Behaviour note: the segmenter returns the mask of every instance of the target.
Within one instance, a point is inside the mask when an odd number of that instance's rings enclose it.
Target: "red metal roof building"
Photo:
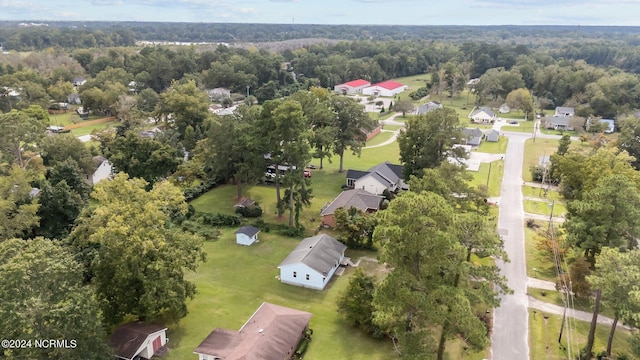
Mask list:
[[[359,93],[365,88],[370,86],[371,84],[370,82],[362,79],[353,80],[342,84],[339,84],[334,87],[334,91],[345,94],[354,94]]]

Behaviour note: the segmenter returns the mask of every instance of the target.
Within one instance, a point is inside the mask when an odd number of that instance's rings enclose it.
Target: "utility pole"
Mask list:
[[[540,190],[539,193],[539,197],[541,196],[545,183],[547,171],[546,156],[546,150],[543,154],[542,161],[543,173]]]
[[[488,190],[490,179],[491,168],[492,162],[489,162],[489,166],[487,178],[487,184],[486,182],[487,187],[487,191]]]

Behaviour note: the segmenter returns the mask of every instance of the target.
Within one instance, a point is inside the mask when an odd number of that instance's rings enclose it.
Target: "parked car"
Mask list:
[[[311,177],[311,173],[310,170],[306,170],[305,168],[304,172],[304,176],[305,178],[309,178]]]
[[[316,166],[311,164],[310,164],[306,166],[308,167],[306,168],[311,169],[316,169]]]
[[[510,120],[512,121],[508,121],[508,124],[518,124],[518,121],[514,120]]]

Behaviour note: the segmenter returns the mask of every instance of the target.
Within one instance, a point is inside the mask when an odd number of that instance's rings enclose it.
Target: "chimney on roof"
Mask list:
[[[257,331],[264,336],[264,328],[263,330],[262,328]]]

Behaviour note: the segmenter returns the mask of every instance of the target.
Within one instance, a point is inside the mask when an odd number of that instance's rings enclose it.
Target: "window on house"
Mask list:
[[[297,276],[297,272],[294,271],[293,273],[293,277],[296,278]]]
[[[308,274],[306,274],[306,280],[309,280],[310,279],[310,275]]]

